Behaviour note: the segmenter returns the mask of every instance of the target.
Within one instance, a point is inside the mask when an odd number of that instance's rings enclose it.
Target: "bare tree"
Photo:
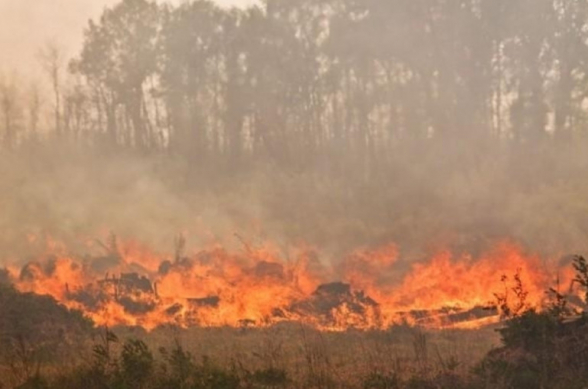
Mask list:
[[[34,140],[38,139],[38,127],[39,125],[42,106],[41,93],[39,86],[35,83],[31,83],[28,94],[28,104],[27,108],[28,120],[28,134],[29,139]]]
[[[40,50],[38,55],[41,65],[49,78],[51,85],[54,98],[54,123],[55,131],[58,137],[61,137],[62,133],[61,106],[61,93],[62,77],[65,61],[65,55],[63,50],[54,40],[46,43],[44,47]]]
[[[18,99],[18,90],[16,82],[16,75],[10,76],[12,77],[0,79],[0,115],[3,125],[3,131],[2,138],[4,145],[8,148],[12,148],[16,145],[17,137],[21,124],[22,114]]]

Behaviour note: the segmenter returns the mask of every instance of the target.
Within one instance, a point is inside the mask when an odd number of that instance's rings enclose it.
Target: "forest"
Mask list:
[[[153,208],[181,197],[182,210],[172,207],[177,216],[201,214],[183,205],[205,201],[183,196],[196,193],[219,198],[235,192],[232,200],[218,200],[222,208],[232,201],[240,211],[225,217],[230,225],[253,218],[281,237],[328,246],[373,244],[393,239],[406,247],[422,247],[435,241],[472,247],[486,238],[510,238],[549,253],[585,249],[585,222],[578,215],[587,207],[581,195],[587,186],[584,173],[588,164],[586,139],[588,34],[586,19],[588,4],[580,0],[421,0],[417,1],[391,0],[271,0],[247,9],[223,9],[208,1],[187,1],[180,5],[160,4],[146,0],[123,0],[88,24],[80,52],[69,60],[54,43],[41,48],[40,63],[46,77],[38,83],[8,71],[0,83],[0,132],[3,148],[6,202],[18,215],[5,215],[0,224],[9,236],[19,229],[63,230],[81,220],[74,208],[89,210],[102,227],[125,232],[112,215],[124,212],[142,221],[149,217],[143,208],[135,210],[138,196]],[[89,193],[114,190],[128,209],[119,210],[114,201],[107,205],[78,204]],[[187,224],[169,223],[170,218],[152,215],[151,222],[175,232]],[[124,182],[136,182],[141,176],[149,193],[120,190]],[[45,183],[26,190],[33,193],[23,205],[22,181]],[[72,185],[72,175],[87,177]],[[161,187],[173,194],[150,192]],[[113,209],[107,219],[101,208]]]
[[[90,21],[81,53],[67,65],[75,80],[63,87],[58,51],[47,50],[43,59],[53,85],[54,122],[50,127],[52,137],[99,146],[132,148],[146,152],[164,151],[197,162],[212,160],[247,167],[239,162],[264,161],[290,168],[305,168],[342,154],[355,160],[363,177],[379,165],[389,166],[394,150],[416,143],[440,143],[484,147],[502,141],[533,148],[551,140],[563,144],[580,141],[585,119],[586,4],[582,1],[503,1],[477,0],[453,2],[434,0],[413,2],[397,1],[269,1],[261,8],[224,10],[207,1],[192,1],[176,7],[160,6],[145,0],[127,0],[104,12],[99,21]],[[34,99],[25,108],[11,96],[11,85],[3,85],[3,143],[10,149],[38,135],[38,115]]]
[[[477,153],[503,142],[513,147],[540,148],[551,141],[563,145],[582,141],[586,108],[586,5],[584,1],[530,0],[505,1],[483,0],[458,1],[424,0],[415,2],[370,0],[294,1],[269,0],[262,6],[245,9],[222,9],[207,1],[191,1],[175,7],[142,0],[126,0],[105,11],[99,20],[89,22],[80,54],[66,64],[55,46],[45,48],[41,61],[51,81],[53,122],[40,124],[39,99],[34,96],[23,103],[9,78],[2,83],[3,144],[12,149],[39,136],[107,148],[132,148],[145,153],[163,152],[180,156],[196,164],[229,165],[231,170],[244,169],[257,160],[295,170],[318,166],[336,170],[338,157],[344,155],[356,164],[358,177],[369,177],[377,168],[393,166],[395,152],[411,146],[430,147],[440,144],[457,152],[473,148]],[[65,64],[71,81],[64,83]]]

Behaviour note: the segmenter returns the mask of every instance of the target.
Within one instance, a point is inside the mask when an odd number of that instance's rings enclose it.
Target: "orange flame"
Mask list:
[[[183,326],[266,326],[282,321],[297,321],[327,330],[386,328],[396,323],[406,322],[434,327],[450,326],[468,328],[475,328],[498,320],[498,311],[485,309],[499,294],[510,298],[514,305],[518,297],[514,294],[513,274],[517,274],[526,292],[523,303],[529,306],[539,306],[544,302],[546,289],[553,283],[546,266],[537,255],[526,255],[520,247],[509,243],[501,243],[488,252],[476,258],[443,251],[424,261],[408,265],[402,262],[396,245],[388,245],[375,250],[358,250],[336,265],[321,264],[314,250],[299,250],[289,254],[286,259],[268,246],[254,249],[246,245],[245,250],[230,252],[217,246],[189,255],[161,255],[135,242],[113,243],[104,256],[82,257],[65,252],[63,245],[51,241],[44,259],[29,263],[21,269],[9,269],[18,290],[50,295],[66,306],[81,310],[98,324],[140,326],[149,329],[168,324]]]

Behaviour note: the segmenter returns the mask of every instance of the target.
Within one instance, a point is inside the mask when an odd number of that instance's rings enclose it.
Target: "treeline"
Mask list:
[[[585,134],[588,57],[588,2],[580,0],[418,0],[267,0],[263,5],[246,9],[223,9],[206,0],[184,2],[180,6],[160,5],[148,0],[123,0],[87,26],[82,52],[68,64],[69,82],[66,88],[60,68],[59,53],[48,51],[43,60],[52,84],[50,136],[91,145],[173,153],[196,161],[227,161],[233,168],[252,160],[271,161],[284,166],[299,166],[344,155],[365,167],[385,164],[396,151],[408,145],[453,144],[475,145],[495,143],[533,146],[547,142],[577,142]],[[33,93],[26,107],[18,106],[12,84],[4,82],[1,89],[2,138],[6,147],[14,147],[37,133],[40,103]]]

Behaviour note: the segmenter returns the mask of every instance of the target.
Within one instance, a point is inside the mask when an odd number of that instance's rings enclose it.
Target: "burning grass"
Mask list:
[[[164,325],[214,327],[266,327],[285,322],[301,323],[321,330],[342,331],[353,328],[366,330],[385,329],[398,324],[412,324],[434,329],[445,328],[475,328],[499,321],[500,311],[492,305],[498,295],[503,296],[502,310],[513,310],[525,308],[510,306],[508,295],[518,281],[526,286],[524,306],[540,306],[545,299],[545,291],[553,282],[553,274],[560,273],[562,285],[571,283],[571,276],[566,267],[551,266],[537,256],[528,254],[515,244],[501,243],[475,258],[469,255],[442,251],[414,264],[403,262],[398,250],[393,244],[370,250],[357,250],[337,261],[325,261],[319,252],[308,248],[281,252],[268,245],[255,247],[245,244],[242,250],[229,250],[217,245],[187,253],[183,238],[178,239],[174,254],[160,254],[134,242],[122,242],[111,236],[108,244],[100,244],[91,256],[76,254],[59,244],[51,243],[49,251],[20,268],[10,267],[8,277],[18,290],[51,296],[69,308],[80,310],[97,324],[111,326],[119,325],[138,326],[151,330]]]
[[[556,287],[549,290],[550,299],[539,311],[528,303],[529,292],[524,283],[520,268],[512,278],[514,285],[509,287],[507,276],[502,276],[503,292],[494,294],[498,311],[506,321],[500,325],[489,325],[470,330],[394,324],[385,329],[370,329],[352,326],[330,332],[312,322],[278,321],[264,325],[249,323],[238,328],[234,326],[191,326],[187,328],[165,323],[149,330],[140,326],[118,326],[114,328],[92,328],[82,316],[60,305],[51,297],[19,292],[7,285],[0,290],[5,350],[2,354],[3,381],[8,387],[31,388],[182,388],[376,388],[409,389],[448,388],[581,388],[588,380],[585,374],[588,354],[587,322],[585,311],[576,309],[573,302],[577,295],[564,295]],[[319,285],[303,309],[311,312],[332,310],[344,297],[346,304],[379,305],[374,301],[343,282]],[[572,280],[579,286],[577,292],[585,292],[588,284],[588,267],[584,258],[574,256]],[[123,276],[127,290],[130,284],[146,293],[154,287],[144,276]],[[63,343],[71,345],[72,355],[61,352]],[[76,342],[65,341],[76,333],[81,335]],[[20,333],[11,335],[10,328],[18,328]],[[440,312],[429,312],[428,317],[437,317]],[[216,305],[218,300],[198,303]]]
[[[297,250],[285,254],[266,246],[256,248],[244,243],[242,250],[230,250],[215,246],[188,253],[183,237],[177,240],[174,254],[160,254],[134,242],[123,242],[112,236],[106,244],[100,242],[84,255],[73,253],[63,245],[51,240],[46,253],[18,268],[12,267],[0,274],[5,351],[2,364],[9,388],[23,382],[34,388],[72,387],[105,388],[256,388],[279,387],[304,388],[508,388],[511,382],[520,382],[517,371],[553,352],[553,367],[584,357],[584,347],[570,347],[570,341],[586,328],[583,319],[571,330],[567,324],[573,313],[583,311],[588,277],[586,261],[579,257],[569,257],[550,267],[557,270],[557,285],[548,271],[550,263],[511,244],[501,243],[477,257],[443,251],[410,266],[404,264],[397,248],[392,245],[370,250],[356,250],[329,268],[314,249]],[[527,380],[531,388],[556,376],[556,371],[548,377],[536,374]],[[569,350],[579,350],[579,355],[563,355]],[[15,335],[8,329],[16,328],[22,331]],[[570,365],[588,367],[581,361]],[[546,344],[541,333],[551,338]],[[533,363],[529,369],[543,369]]]

